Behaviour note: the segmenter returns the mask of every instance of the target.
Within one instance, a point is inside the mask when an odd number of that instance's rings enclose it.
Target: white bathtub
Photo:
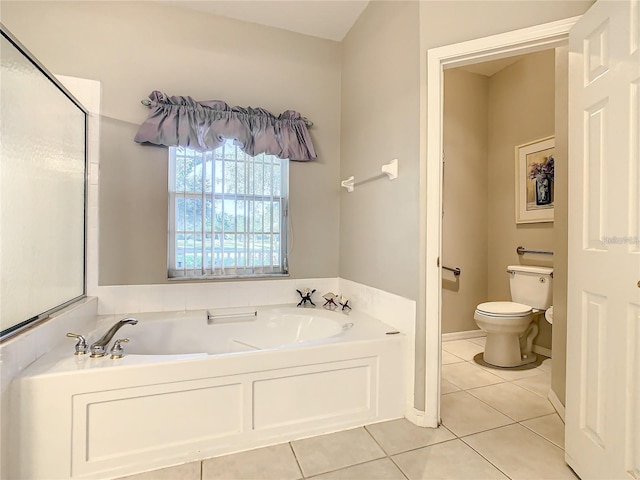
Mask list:
[[[74,357],[72,341],[41,357],[13,382],[15,457],[14,473],[17,478],[111,478],[403,416],[405,409],[405,337],[386,324],[354,311],[346,315],[338,311],[284,307],[258,307],[256,315],[235,315],[249,310],[217,311],[202,311],[135,315],[138,325],[124,325],[114,338],[129,338],[123,359]],[[94,341],[121,317],[102,318],[88,341]]]
[[[341,315],[322,309],[306,309],[291,307],[252,308],[248,307],[219,310],[191,312],[164,314],[140,314],[134,317],[140,321],[136,326],[123,326],[116,336],[118,338],[127,337],[131,340],[124,348],[131,353],[148,355],[169,354],[190,354],[203,353],[214,355],[296,346],[329,339],[339,335],[353,324],[346,315]],[[118,318],[112,317],[100,322],[105,332]]]

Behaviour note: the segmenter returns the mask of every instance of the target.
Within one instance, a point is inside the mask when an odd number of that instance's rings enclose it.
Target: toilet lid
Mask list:
[[[514,302],[485,302],[477,306],[477,310],[480,312],[486,313],[490,315],[511,316],[521,316],[530,314],[533,311],[531,306]]]

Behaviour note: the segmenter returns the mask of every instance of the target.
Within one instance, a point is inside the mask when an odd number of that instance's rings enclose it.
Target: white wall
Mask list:
[[[419,133],[417,125],[419,84],[418,65],[418,2],[371,2],[343,41],[342,79],[341,178],[353,175],[356,182],[378,175],[383,164],[398,158],[398,178],[392,181],[382,178],[356,187],[353,193],[342,192],[340,231],[340,276],[415,300],[418,295],[417,277],[418,273],[418,146],[416,139]]]
[[[473,317],[476,306],[488,299],[488,203],[490,174],[488,167],[488,132],[489,88],[490,78],[460,69],[449,69],[444,72],[443,139],[445,156],[443,186],[442,265],[461,268],[462,274],[457,277],[447,270],[442,270],[442,292],[441,319],[442,333],[448,333],[474,330],[478,328]]]
[[[139,103],[153,90],[161,90],[170,95],[188,95],[200,100],[221,99],[232,105],[262,107],[278,114],[288,109],[297,110],[315,123],[310,133],[318,154],[318,160],[304,163],[290,162],[290,216],[293,232],[293,247],[289,259],[291,278],[334,277],[338,276],[340,132],[340,43],[166,5],[159,2],[60,2],[2,1],[2,22],[48,69],[64,75],[99,80],[102,86],[99,246],[101,285],[159,284],[167,282],[167,149],[135,144],[133,137],[149,111]]]
[[[555,135],[555,116],[555,53],[553,49],[530,54],[492,76],[489,89],[489,219],[489,300],[500,300],[510,297],[509,278],[505,271],[507,266],[513,264],[527,264],[553,266],[553,256],[517,255],[515,247],[522,245],[530,249],[553,250],[553,222],[524,224],[515,224],[516,165],[515,156],[515,146]],[[562,194],[564,190],[561,185],[554,185],[554,190]]]
[[[515,224],[516,164],[514,146],[555,135],[555,51],[551,49],[530,54],[492,76],[489,89],[489,169],[488,264],[488,301],[496,301],[510,298],[509,277],[506,273],[506,266],[522,264],[554,267],[554,256],[528,254],[520,257],[516,252],[517,246],[522,245],[529,249],[554,250],[554,222],[526,224]],[[551,349],[551,327],[546,321],[536,318],[540,328],[535,344],[547,349]],[[566,183],[554,182],[554,193],[566,195]],[[556,163],[566,163],[566,157],[558,157]]]

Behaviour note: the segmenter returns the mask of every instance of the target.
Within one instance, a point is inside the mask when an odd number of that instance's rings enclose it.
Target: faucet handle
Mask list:
[[[111,359],[115,359],[122,358],[122,357],[124,353],[124,349],[122,345],[120,344],[128,342],[131,340],[128,338],[122,338],[124,339],[119,339],[115,341],[110,352],[111,354]]]
[[[75,355],[82,355],[87,353],[88,348],[86,340],[84,336],[70,332],[65,335],[70,338],[77,338],[77,342],[75,346]]]

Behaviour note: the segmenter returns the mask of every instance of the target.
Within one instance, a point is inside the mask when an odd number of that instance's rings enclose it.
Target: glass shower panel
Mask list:
[[[0,48],[1,67],[0,102],[0,262],[1,269],[0,292],[0,329],[4,334],[31,319],[84,295],[85,242],[85,141],[86,113],[55,83],[6,36],[3,31]]]

